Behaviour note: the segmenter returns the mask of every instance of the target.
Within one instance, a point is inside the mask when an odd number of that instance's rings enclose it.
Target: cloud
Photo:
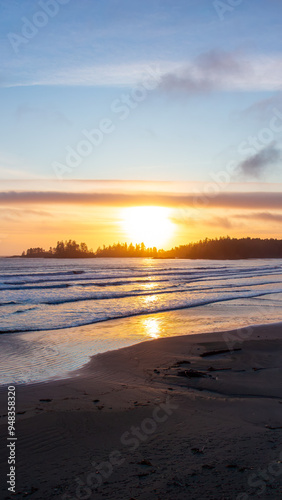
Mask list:
[[[277,147],[275,142],[271,143],[271,144],[252,156],[243,161],[238,165],[239,169],[239,173],[243,174],[245,176],[259,178],[263,173],[269,166],[273,165],[282,159],[282,151]]]
[[[226,229],[231,229],[235,225],[231,222],[230,218],[217,216],[207,217],[206,212],[203,213],[203,216],[199,216],[198,213],[196,217],[193,213],[189,215],[189,214],[184,213],[179,210],[180,213],[173,217],[170,217],[170,220],[174,223],[178,225],[180,224],[186,227],[199,227],[199,225],[204,226],[211,226],[222,227]]]
[[[212,218],[207,221],[207,225],[210,226],[222,227],[226,229],[231,229],[235,226],[234,225],[231,221],[230,218],[225,217],[221,217],[217,216]]]
[[[154,73],[159,82],[159,88],[167,92],[178,91],[192,93],[215,91],[281,91],[282,55],[267,56],[263,55],[248,55],[238,51],[231,51],[213,50],[202,54],[193,60],[145,60],[106,64],[87,62],[81,62],[81,58],[63,61],[50,71],[48,61],[42,60],[36,67],[30,64],[29,60],[16,60],[8,66],[7,72],[10,76],[0,83],[0,87],[35,86],[47,85],[52,86],[109,86],[113,87],[134,86]],[[32,71],[27,69],[32,66]]]
[[[234,218],[247,219],[256,219],[264,221],[276,222],[281,223],[282,221],[282,214],[266,212],[259,212],[257,213],[245,214],[241,214],[233,216]]]
[[[242,113],[243,117],[249,117],[247,116],[253,117],[256,119],[264,120],[268,118],[273,115],[274,110],[278,108],[278,110],[282,111],[282,92],[277,92],[273,96],[258,101],[254,103],[250,106],[245,109]]]
[[[4,192],[0,192],[0,206],[6,206],[18,204],[22,205],[31,204],[38,206],[53,204],[54,205],[61,204],[82,205],[95,206],[93,205],[112,206],[126,206],[151,205],[166,206],[174,208],[181,208],[188,207],[197,209],[214,208],[233,208],[256,209],[282,209],[282,192],[251,192],[237,193],[239,192],[219,193],[213,196],[203,193],[191,193],[178,195],[174,193],[165,193],[155,192],[147,193],[137,192],[134,194],[112,193],[79,193],[75,192],[35,191],[31,192],[8,191]]]
[[[28,216],[28,217],[32,217],[39,218],[37,217],[53,218],[54,214],[51,212],[40,210],[31,210],[27,209],[23,210],[20,208],[0,208],[0,213],[1,221],[6,220],[16,220],[24,218]]]
[[[181,90],[189,93],[200,92],[204,92],[214,90],[219,86],[222,78],[241,75],[248,70],[247,69],[245,62],[239,59],[237,55],[221,51],[217,51],[213,50],[201,55],[191,64],[189,64],[181,69],[177,72],[165,74],[162,78],[160,86],[166,90]]]
[[[119,64],[84,64],[78,63],[74,65],[73,63],[68,64],[63,63],[54,71],[47,73],[44,67],[35,68],[34,71],[29,73],[22,71],[20,80],[18,76],[20,72],[20,68],[15,68],[14,73],[11,73],[11,78],[9,82],[0,82],[0,87],[37,86],[90,86],[121,87],[126,86],[130,87],[146,80],[151,80],[156,81],[156,86],[160,77],[168,72],[173,71],[179,66],[179,62],[167,61],[158,61],[153,60],[149,61],[132,62]]]
[[[223,90],[224,91],[238,90],[242,91],[261,90],[279,90],[281,86],[281,81],[282,61],[281,57],[253,56],[249,56],[236,52],[229,52],[217,50],[213,50],[199,56],[193,61],[181,66],[177,69],[162,76],[160,84],[160,87],[166,91],[181,91],[189,94]]]

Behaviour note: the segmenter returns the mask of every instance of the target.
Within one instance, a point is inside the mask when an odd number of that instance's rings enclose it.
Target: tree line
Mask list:
[[[50,247],[48,251],[38,247],[29,249],[20,256],[27,258],[112,258],[136,257],[151,258],[204,259],[222,260],[227,259],[268,258],[282,258],[282,240],[275,239],[245,238],[231,238],[228,236],[212,239],[207,238],[194,243],[190,243],[186,245],[181,245],[168,250],[158,249],[154,247],[147,248],[144,243],[136,244],[119,243],[107,246],[100,247],[94,252],[92,248],[88,249],[86,243],[78,243],[74,240],[62,241],[58,241],[56,247]]]
[[[92,258],[96,256],[92,249],[89,250],[87,245],[83,242],[79,244],[74,240],[70,240],[66,241],[58,241],[56,247],[50,247],[48,251],[40,247],[30,248],[23,252],[21,256],[29,258],[88,258]]]
[[[252,238],[248,237],[244,238],[231,238],[229,236],[212,239],[206,238],[195,243],[191,243],[187,245],[182,245],[168,251],[164,252],[165,257],[169,258],[206,259],[222,260],[227,259],[233,260],[237,259],[260,258],[282,258],[282,240],[274,239],[268,239]]]

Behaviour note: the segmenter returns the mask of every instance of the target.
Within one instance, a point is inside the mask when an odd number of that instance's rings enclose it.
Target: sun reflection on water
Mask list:
[[[151,289],[155,287],[155,283],[144,283],[144,285],[143,285],[145,289]]]
[[[160,324],[157,318],[147,318],[149,319],[144,319],[143,324],[145,331],[150,337],[155,338],[159,338],[160,336]]]
[[[145,304],[149,304],[156,301],[159,298],[155,295],[147,295],[149,296],[145,296],[144,299]]]

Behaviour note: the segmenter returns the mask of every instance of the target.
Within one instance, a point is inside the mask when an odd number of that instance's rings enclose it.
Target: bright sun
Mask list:
[[[169,217],[171,213],[170,209],[165,207],[149,206],[139,206],[135,207],[129,207],[122,210],[122,225],[132,243],[139,243],[143,242],[147,247],[151,247],[155,246],[159,248],[163,245],[165,245],[172,236],[174,231],[174,226]]]

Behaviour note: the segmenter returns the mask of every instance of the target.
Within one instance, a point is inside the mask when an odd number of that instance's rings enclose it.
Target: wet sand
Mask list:
[[[253,498],[282,499],[282,325],[267,325],[226,333],[211,333],[158,339],[94,356],[88,364],[69,379],[17,387],[16,453],[17,459],[17,495],[8,495],[5,476],[7,472],[7,388],[0,389],[1,475],[1,498],[64,499],[156,500],[225,499],[247,500]]]

